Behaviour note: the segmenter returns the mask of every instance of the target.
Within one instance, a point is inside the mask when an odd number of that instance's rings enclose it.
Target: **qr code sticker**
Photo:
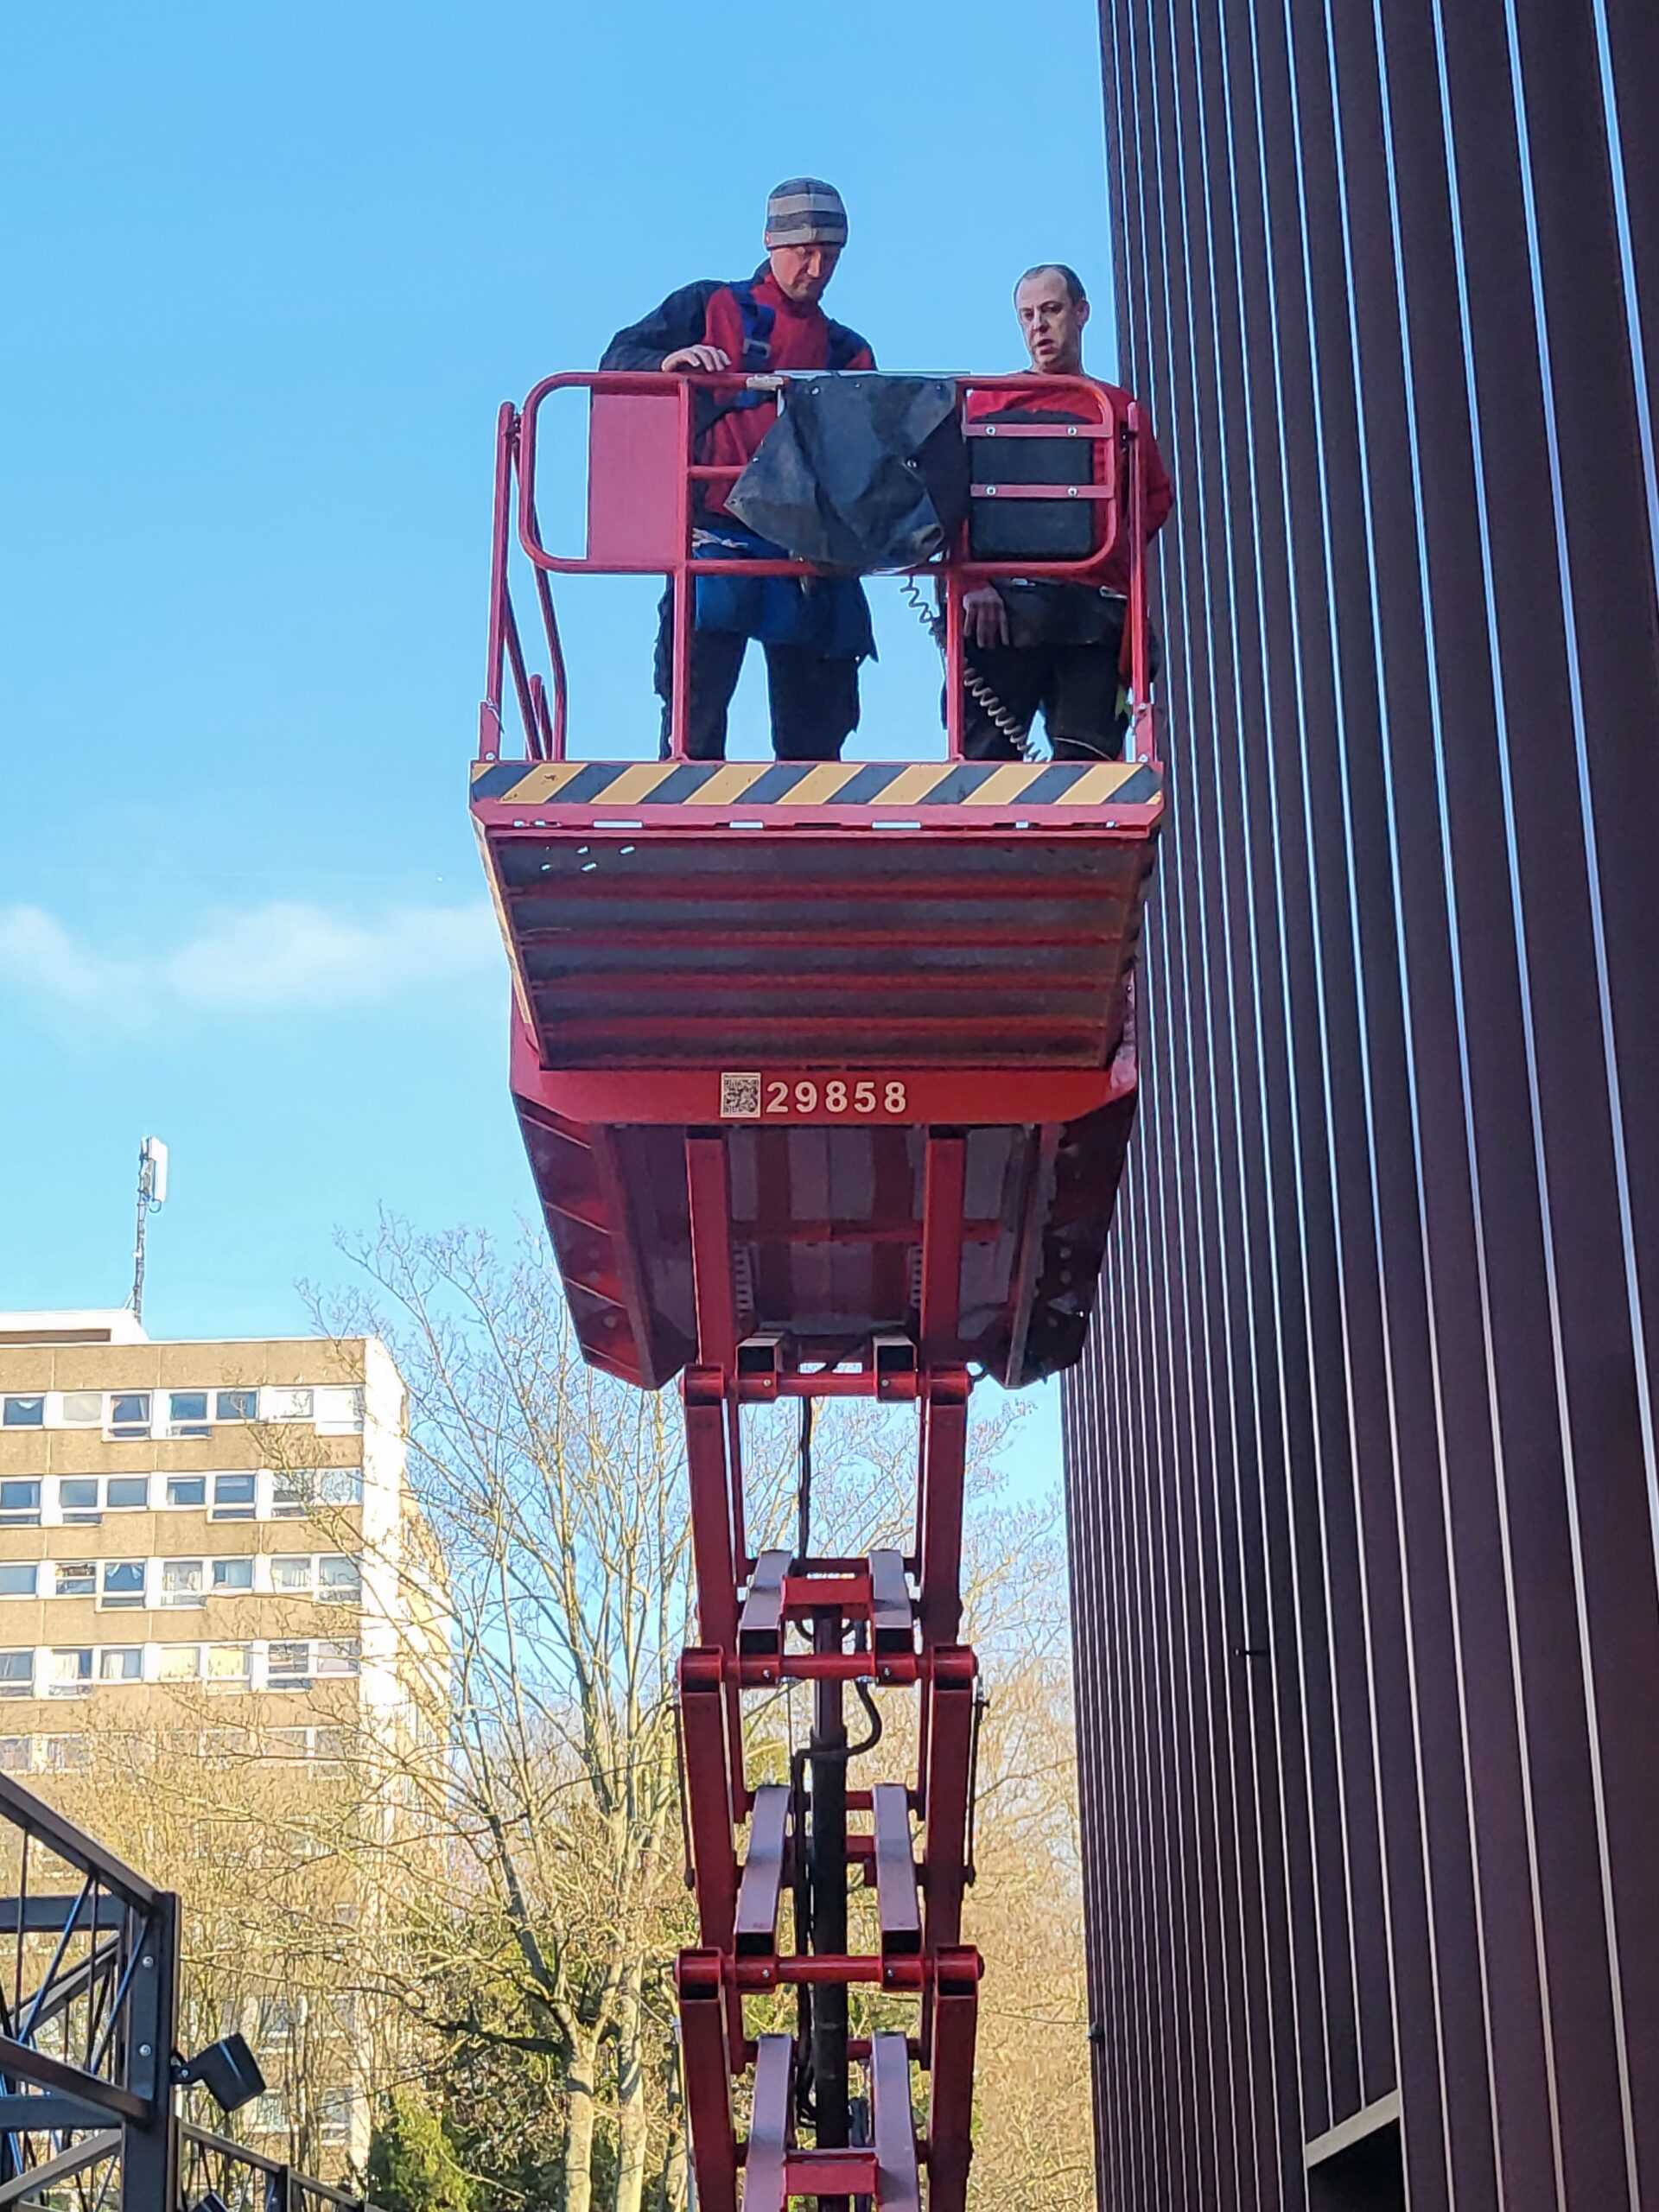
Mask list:
[[[723,1073],[721,1077],[721,1117],[726,1119],[760,1117],[761,1077],[758,1073]]]

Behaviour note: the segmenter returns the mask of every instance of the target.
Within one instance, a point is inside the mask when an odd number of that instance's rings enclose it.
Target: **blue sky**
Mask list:
[[[1,30],[0,508],[6,536],[0,657],[0,1306],[118,1303],[128,1288],[135,1149],[149,1129],[173,1147],[174,1196],[153,1231],[147,1319],[156,1334],[264,1333],[304,1326],[296,1281],[336,1273],[331,1236],[388,1205],[423,1224],[511,1226],[531,1197],[505,1090],[505,969],[484,908],[464,799],[482,671],[491,439],[495,406],[552,367],[590,363],[610,333],[678,283],[752,267],[766,188],[789,173],[827,174],[849,200],[853,236],[830,300],[893,366],[1019,366],[1010,283],[1029,261],[1060,257],[1109,297],[1096,11],[1085,0],[1043,13],[1039,37],[990,0],[911,10],[851,0],[798,17],[669,5],[366,3],[362,0],[130,6],[11,9]],[[626,756],[652,750],[649,588],[593,583],[568,592],[575,751]],[[849,754],[928,751],[937,741],[938,662],[890,590],[876,607],[882,654]],[[1111,373],[1110,313],[1100,312],[1090,365]],[[735,751],[761,749],[749,682]]]

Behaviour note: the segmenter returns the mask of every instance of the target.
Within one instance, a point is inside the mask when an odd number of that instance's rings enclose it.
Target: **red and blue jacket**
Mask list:
[[[616,333],[601,359],[601,370],[659,370],[665,357],[687,346],[707,344],[724,350],[734,370],[752,374],[815,370],[874,370],[872,348],[858,333],[828,317],[818,305],[801,308],[783,294],[765,262],[747,282],[701,281],[677,289],[641,321]],[[699,463],[746,467],[776,417],[776,401],[770,394],[745,392],[698,397]],[[700,503],[710,513],[724,513],[724,499],[712,486]]]
[[[735,370],[749,374],[790,372],[874,370],[873,349],[858,333],[825,315],[820,306],[799,307],[784,294],[764,263],[747,282],[701,281],[677,290],[641,321],[616,333],[601,359],[601,371],[658,371],[668,355],[702,343],[721,348]],[[746,578],[721,573],[696,579],[696,624],[698,628],[737,632],[765,643],[798,645],[830,658],[864,659],[875,652],[868,607],[861,585],[849,578],[818,578],[809,593],[793,577]],[[696,393],[696,458],[701,464],[746,467],[777,417],[777,401],[770,392]],[[781,550],[756,537],[729,514],[720,486],[700,482],[696,512],[700,528],[712,527],[718,543],[708,549],[741,557],[776,557]]]

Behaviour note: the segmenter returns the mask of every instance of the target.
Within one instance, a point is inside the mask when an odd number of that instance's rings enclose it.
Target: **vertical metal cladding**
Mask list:
[[[1659,8],[1631,0],[1109,0],[1103,16],[1123,379],[1147,397],[1178,489],[1162,550],[1173,809],[1145,963],[1146,1095],[1089,1362],[1069,1387],[1067,1421],[1102,2204],[1119,2212],[1360,2206],[1659,2209],[1659,1493],[1653,1405],[1659,1297]]]

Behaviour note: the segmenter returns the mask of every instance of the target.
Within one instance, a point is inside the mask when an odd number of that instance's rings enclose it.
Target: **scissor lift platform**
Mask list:
[[[512,1082],[524,1135],[584,1349],[597,1364],[652,1388],[680,1371],[696,1344],[685,1131],[715,1125],[729,1134],[740,1334],[787,1333],[832,1363],[880,1335],[914,1330],[928,1126],[967,1130],[962,1293],[955,1333],[938,1356],[977,1363],[1014,1388],[1077,1357],[1134,1105],[1128,985],[1161,804],[1160,772],[1151,764],[478,763],[472,804],[513,973],[518,1014]]]

